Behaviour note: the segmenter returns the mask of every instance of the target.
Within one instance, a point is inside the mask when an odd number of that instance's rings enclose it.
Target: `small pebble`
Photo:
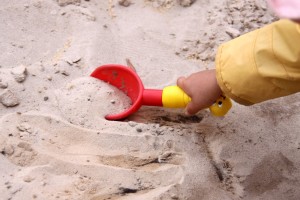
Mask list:
[[[141,127],[137,127],[136,130],[136,131],[140,133],[141,132],[143,131]]]
[[[47,78],[49,81],[52,81],[52,76],[48,75]]]
[[[14,93],[7,89],[6,89],[1,93],[0,94],[0,101],[4,106],[9,107],[13,107],[19,104],[20,102],[18,98],[16,97]]]
[[[119,0],[118,4],[119,2],[119,5],[126,7],[130,6],[132,4],[131,1],[127,0]]]
[[[12,69],[11,73],[16,81],[20,83],[24,81],[26,79],[27,73],[26,67],[23,65],[19,65],[21,66],[18,66]]]
[[[128,122],[129,126],[134,127],[138,124],[137,123],[133,121],[130,121]]]
[[[230,27],[228,27],[225,31],[231,38],[235,38],[239,36],[240,36],[241,32],[240,34],[240,31],[234,28]]]
[[[183,48],[182,46],[182,51],[188,51],[190,49],[188,47],[184,46]]]

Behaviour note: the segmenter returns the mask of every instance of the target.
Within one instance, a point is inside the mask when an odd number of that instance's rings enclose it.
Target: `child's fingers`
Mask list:
[[[191,97],[191,95],[190,90],[186,84],[186,78],[184,77],[179,77],[177,80],[177,86],[181,88],[187,95]]]
[[[178,85],[181,89],[185,89],[182,87],[184,87],[184,83],[183,83],[186,78],[182,76],[183,77],[179,77],[177,80],[177,87]]]
[[[186,85],[186,78],[184,77],[179,77],[177,80],[177,86],[181,88],[187,95],[192,96],[189,94],[189,90]],[[185,114],[188,115],[193,115],[197,113],[198,111],[199,110],[195,107],[195,103],[194,102],[190,102],[190,104],[189,102],[185,109]]]
[[[200,109],[201,111],[201,107],[199,107],[199,104],[195,104],[194,102],[190,102],[186,107],[185,109],[185,113],[188,115],[192,115],[196,114]]]

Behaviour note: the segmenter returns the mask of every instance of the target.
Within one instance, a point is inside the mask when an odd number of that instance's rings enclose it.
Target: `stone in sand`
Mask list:
[[[23,65],[19,65],[21,66],[18,66],[12,69],[11,72],[11,73],[16,81],[20,83],[24,81],[25,80],[27,75],[26,71],[26,67]]]
[[[225,31],[231,38],[235,38],[241,35],[240,31],[236,29],[231,27],[227,27]]]
[[[15,95],[15,94],[8,89],[6,89],[1,93],[0,94],[0,101],[4,106],[9,107],[13,107],[19,104],[20,103],[19,100]]]
[[[127,0],[119,0],[118,4],[119,2],[119,5],[126,7],[130,6],[132,4],[131,1]]]

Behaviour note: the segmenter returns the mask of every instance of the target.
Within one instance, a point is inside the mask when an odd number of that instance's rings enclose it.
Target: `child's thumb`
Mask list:
[[[179,86],[182,90],[184,86],[184,81],[186,78],[182,76],[178,78],[177,81],[177,86]]]
[[[188,88],[186,84],[186,78],[182,76],[181,78],[180,76],[177,80],[177,86],[183,90],[187,95],[191,97],[191,95]]]

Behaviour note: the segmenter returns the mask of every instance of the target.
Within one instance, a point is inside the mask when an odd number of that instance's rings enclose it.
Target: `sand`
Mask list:
[[[122,121],[108,121],[103,117],[108,113],[120,111],[130,106],[130,101],[118,90],[89,76],[96,67],[109,63],[126,64],[126,59],[130,59],[146,88],[161,89],[166,86],[175,84],[177,78],[201,70],[214,68],[214,57],[219,44],[276,20],[263,0],[250,1],[224,0],[139,0],[84,0],[2,0],[0,7],[0,152],[0,199],[8,200],[47,199],[89,199],[93,200],[116,199],[158,199],[167,200],[172,199],[185,200],[254,199],[295,200],[300,198],[300,106],[298,94],[247,107],[234,103],[232,110],[223,118],[212,117],[207,109],[194,116],[185,116],[182,109],[166,109],[155,107],[142,107],[137,113]]]

